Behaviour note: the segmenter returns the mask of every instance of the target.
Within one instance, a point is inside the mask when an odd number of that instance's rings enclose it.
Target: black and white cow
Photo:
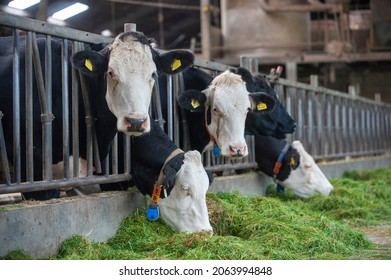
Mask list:
[[[160,54],[150,47],[150,40],[139,32],[129,32],[121,34],[115,38],[112,44],[105,46],[86,45],[86,50],[76,53],[73,57],[73,65],[88,76],[87,80],[89,89],[92,95],[92,109],[95,119],[95,126],[99,149],[99,153],[102,160],[107,156],[112,141],[118,130],[131,135],[140,135],[149,131],[150,125],[148,114],[148,108],[154,83],[154,76],[158,70],[172,74],[183,70],[193,62],[194,56],[191,52],[179,50]],[[0,42],[0,77],[1,81],[0,110],[4,115],[2,120],[6,141],[8,159],[12,163],[13,155],[13,116],[12,53],[13,37],[1,37]],[[62,146],[62,132],[61,71],[61,40],[51,39],[53,69],[52,74],[53,89],[52,94],[52,111],[55,117],[52,125],[53,137],[53,164],[63,161]],[[34,132],[33,136],[34,148],[34,181],[42,180],[42,141],[41,116],[36,83],[33,83],[33,120]],[[84,118],[84,108],[80,105],[79,129],[80,157],[86,158],[86,130]],[[59,192],[54,190],[26,193],[25,198],[46,199],[58,196]],[[25,136],[24,121],[21,121],[21,159],[22,181],[25,176]],[[20,67],[20,81],[24,81],[25,77],[24,69],[25,65],[25,38],[21,36]],[[46,37],[38,37],[37,42],[41,60],[44,56]],[[21,108],[25,107],[25,85],[21,82],[20,91],[20,102]],[[21,109],[20,119],[25,121],[25,111]]]
[[[255,135],[255,155],[259,170],[273,178],[277,184],[290,190],[299,197],[306,198],[317,193],[327,196],[333,189],[332,185],[315,162],[311,155],[308,154],[300,141],[294,141],[290,144],[283,140],[261,135]]]
[[[244,136],[245,130],[246,117],[249,112],[257,112],[257,114],[268,114],[274,110],[276,103],[276,98],[265,93],[253,92],[249,92],[246,87],[246,83],[241,76],[228,70],[224,72],[212,79],[211,80],[206,73],[192,67],[183,73],[186,91],[179,95],[178,102],[180,106],[186,110],[186,118],[189,124],[191,148],[202,152],[211,149],[219,149],[222,156],[238,158],[247,156],[248,151]]]
[[[178,232],[191,232],[206,231],[213,232],[209,220],[206,202],[206,193],[213,178],[211,174],[206,172],[201,161],[201,154],[197,151],[187,151],[186,153],[178,148],[169,138],[159,125],[152,121],[150,132],[139,137],[132,137],[131,144],[132,151],[131,156],[131,169],[132,179],[141,193],[153,198],[154,189],[155,185],[163,187],[160,191],[160,199],[158,203],[160,214],[164,222],[168,224],[172,229]]]

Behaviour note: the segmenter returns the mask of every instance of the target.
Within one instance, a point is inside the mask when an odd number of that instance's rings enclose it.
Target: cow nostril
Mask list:
[[[244,153],[246,149],[246,147],[244,146],[235,146],[229,145],[229,149],[231,153],[236,155],[240,155],[244,154]]]
[[[126,121],[130,124],[127,128],[128,131],[133,132],[141,132],[145,130],[145,128],[141,126],[145,123],[147,119],[145,118],[134,118],[126,117]]]

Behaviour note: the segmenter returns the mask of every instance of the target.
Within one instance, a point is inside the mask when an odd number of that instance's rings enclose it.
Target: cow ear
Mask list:
[[[171,50],[173,51],[168,51],[164,53],[159,54],[154,57],[155,62],[158,70],[168,74],[173,74],[184,71],[187,67],[191,66],[194,62],[194,55],[192,52],[184,50]]]
[[[79,70],[84,74],[90,76],[94,76],[105,73],[107,71],[108,63],[109,52],[105,49],[99,52],[85,50],[75,53],[72,57],[72,62],[74,67]]]
[[[176,174],[177,176],[177,171],[173,168],[171,166],[167,165],[168,166],[165,166],[163,171],[164,175],[164,178],[162,184],[163,186],[168,187],[173,186],[175,182]]]
[[[262,93],[258,92],[256,93],[250,93],[249,96],[252,106],[252,110],[253,112],[262,113],[267,113],[273,111],[275,107],[276,103],[275,98],[265,93]]]
[[[205,94],[203,92],[196,90],[187,90],[177,97],[177,100],[180,107],[188,111],[193,112],[201,112],[205,111],[205,104],[207,99]]]

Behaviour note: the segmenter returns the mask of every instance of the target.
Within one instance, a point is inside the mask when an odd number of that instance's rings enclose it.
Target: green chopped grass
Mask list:
[[[346,259],[353,258],[362,251],[371,248],[371,244],[363,234],[356,232],[347,225],[331,219],[321,213],[292,205],[278,199],[258,196],[241,196],[237,194],[221,193],[217,194],[208,194],[207,199],[211,223],[214,229],[214,234],[202,233],[187,234],[183,233],[175,233],[162,222],[148,222],[143,211],[137,211],[123,221],[116,235],[105,243],[93,243],[82,237],[73,237],[63,243],[55,259],[199,259],[203,260],[230,259]]]
[[[353,226],[373,225],[391,222],[391,169],[376,169],[371,171],[351,172],[345,173],[344,177],[330,180],[334,187],[333,193],[326,197],[320,195],[311,197],[308,199],[300,199],[288,191],[281,193],[277,193],[274,186],[269,186],[268,193],[268,197],[277,197],[289,205],[293,205],[310,210],[320,212],[329,217],[338,220],[343,221]]]
[[[391,258],[390,254],[374,250],[376,246],[372,243],[357,228],[363,226],[390,223],[391,217],[391,170],[385,169],[372,171],[347,173],[343,178],[331,179],[335,189],[329,197],[317,196],[306,199],[300,199],[287,191],[280,193],[275,192],[275,187],[269,188],[267,197],[255,196],[242,196],[237,193],[231,194],[226,193],[208,194],[207,198],[210,220],[215,233],[211,236],[206,233],[187,234],[174,232],[161,221],[148,222],[143,211],[136,211],[123,221],[116,235],[106,242],[92,242],[84,237],[76,236],[64,241],[55,259],[187,259],[213,260],[226,259],[330,259]],[[7,259],[25,259],[29,257],[22,252],[8,254]]]

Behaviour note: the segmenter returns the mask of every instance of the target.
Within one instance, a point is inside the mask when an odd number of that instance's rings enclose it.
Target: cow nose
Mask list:
[[[229,149],[232,156],[243,156],[246,150],[246,146],[237,146],[229,145]]]
[[[127,131],[130,132],[142,132],[146,129],[143,126],[147,119],[145,118],[132,118],[128,117],[126,118],[127,122],[131,125],[127,126]]]

